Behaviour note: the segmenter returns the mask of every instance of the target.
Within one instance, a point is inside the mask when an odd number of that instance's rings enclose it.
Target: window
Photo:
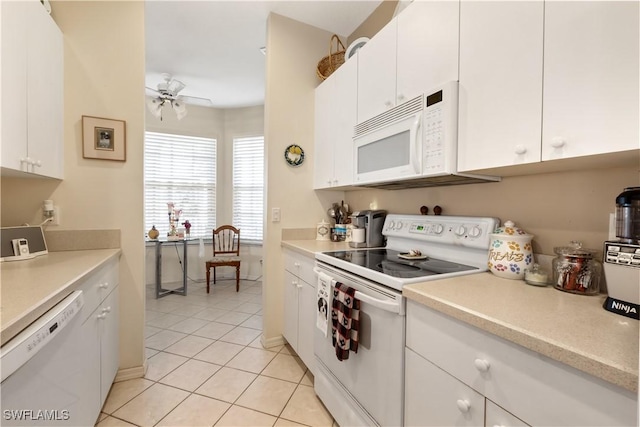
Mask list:
[[[264,136],[233,139],[233,225],[241,229],[242,240],[263,241],[263,209],[264,187]]]
[[[144,172],[145,192],[145,230],[149,230],[154,225],[159,231],[161,237],[166,236],[169,229],[167,202],[174,202],[176,209],[182,209],[179,227],[183,227],[182,223],[187,219],[192,225],[190,231],[191,237],[209,237],[216,224],[216,139],[149,132],[145,132]]]

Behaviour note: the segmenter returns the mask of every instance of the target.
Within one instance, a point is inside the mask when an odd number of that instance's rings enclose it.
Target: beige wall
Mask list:
[[[371,38],[387,24],[393,17],[399,2],[396,0],[384,0],[360,26],[348,37],[346,46],[348,47],[350,43],[358,38],[363,37]]]
[[[419,214],[421,205],[429,206],[429,212],[433,215],[433,207],[439,204],[443,209],[443,215],[484,216],[497,217],[503,221],[511,220],[526,231],[535,235],[533,242],[534,253],[553,255],[553,247],[566,245],[572,240],[582,241],[585,247],[601,250],[608,235],[609,213],[614,213],[616,196],[627,186],[636,186],[640,183],[638,166],[622,168],[615,168],[521,176],[505,177],[501,182],[429,188],[388,191],[384,190],[347,191],[345,198],[354,209],[368,209],[371,204],[392,213]]]
[[[267,197],[265,213],[265,228],[263,280],[264,338],[267,344],[274,343],[281,339],[283,316],[283,263],[281,253],[281,230],[287,228],[314,227],[326,214],[327,207],[332,201],[339,200],[343,193],[339,192],[314,193],[313,180],[314,91],[320,82],[315,73],[317,63],[326,53],[326,46],[332,34],[272,13],[268,20],[267,34],[265,124],[265,142],[267,159],[266,172]],[[299,167],[289,167],[283,158],[285,147],[294,143],[299,145],[305,150],[305,162]],[[281,208],[281,223],[271,223],[271,208]]]
[[[65,101],[64,106],[65,176],[63,181],[32,179],[2,179],[2,225],[14,225],[26,222],[40,223],[42,199],[53,199],[61,210],[61,225],[50,229],[64,230],[121,229],[120,296],[121,315],[120,332],[120,369],[142,366],[144,359],[143,331],[144,313],[144,289],[143,196],[142,179],[144,112],[144,3],[137,1],[75,2],[57,1],[53,3],[53,16],[64,35]],[[86,115],[125,120],[127,137],[126,162],[118,162],[82,159],[81,115]]]

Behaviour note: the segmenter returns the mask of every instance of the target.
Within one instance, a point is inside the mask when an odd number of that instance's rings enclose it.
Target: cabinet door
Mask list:
[[[315,374],[314,363],[314,338],[316,323],[317,304],[316,303],[316,288],[306,282],[302,282],[302,286],[299,293],[299,312],[298,335],[298,354],[303,362],[312,373]]]
[[[527,424],[491,401],[486,398],[486,405],[485,410],[486,414],[485,425],[489,427],[525,427],[529,425]]]
[[[542,81],[543,39],[543,1],[507,2],[485,2],[463,1],[460,6],[460,73],[459,96],[458,170],[463,171],[536,162],[541,160]]]
[[[397,20],[394,19],[384,27],[365,45],[358,52],[358,70],[357,95],[358,99],[357,108],[357,122],[360,123],[381,113],[395,106],[396,74],[396,52],[397,30]]]
[[[98,310],[104,314],[104,318],[100,318],[101,358],[101,382],[100,389],[101,407],[105,401],[118,370],[119,364],[119,300],[118,287],[116,287],[103,302]]]
[[[26,14],[28,6],[28,2],[16,2],[4,1],[0,3],[1,11],[1,59],[2,63],[1,84],[2,96],[1,115],[1,167],[19,171],[22,165],[20,159],[26,158],[27,136],[27,101],[26,97],[27,55],[27,37]]]
[[[81,412],[78,416],[78,421],[77,425],[87,425],[86,421],[94,422],[100,411],[101,405],[101,371],[100,326],[101,320],[97,317],[100,313],[100,308],[98,307],[89,314],[82,326],[81,330],[83,341],[82,358],[84,366],[84,372],[81,396],[82,398]]]
[[[472,389],[406,347],[405,384],[405,415],[404,420],[406,426],[484,426],[484,397]]]
[[[30,1],[29,6],[28,54],[27,67],[27,109],[28,155],[35,162],[29,171],[36,174],[61,179],[63,175],[63,162],[64,158],[63,133],[63,41],[61,32],[53,20],[38,1]]]
[[[315,128],[314,133],[315,137],[314,146],[314,189],[329,188],[332,184],[334,167],[333,166],[333,145],[332,109],[334,105],[332,102],[333,88],[335,84],[335,80],[332,75],[315,89]],[[334,74],[340,71],[339,68]]]
[[[639,129],[639,3],[635,1],[554,2],[545,2],[543,154],[541,159],[546,160],[638,149]]]
[[[298,293],[299,279],[286,270],[284,274],[284,317],[283,336],[294,350],[298,353],[298,313],[299,309],[298,300]]]
[[[430,0],[413,2],[398,16],[397,41],[397,78],[396,103],[401,103],[449,81],[458,81],[459,17],[459,1],[437,1]]]
[[[356,123],[357,105],[357,73],[358,65],[356,53],[332,75],[334,79],[333,94],[331,102],[332,119],[330,125],[334,127],[333,146],[334,179],[333,186],[344,186],[353,184],[354,160],[354,153],[353,134]]]

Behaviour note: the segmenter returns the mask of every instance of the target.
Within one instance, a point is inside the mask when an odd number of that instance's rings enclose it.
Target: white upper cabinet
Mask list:
[[[398,104],[415,97],[447,82],[458,80],[459,11],[459,1],[428,1],[415,1],[410,5],[398,16],[397,43],[397,65],[396,100]]]
[[[542,92],[544,3],[540,1],[490,2],[462,1],[460,8],[460,72],[459,95],[458,170],[463,171],[536,162],[541,161]]]
[[[1,24],[2,28],[2,160],[3,174],[9,174],[15,171],[60,179],[63,177],[63,40],[61,32],[38,0],[16,2],[2,2]]]
[[[358,53],[350,58],[324,82],[315,89],[315,127],[314,164],[314,189],[318,189],[347,186],[353,184],[353,132],[356,121],[357,83]]]
[[[360,123],[383,112],[396,105],[396,52],[397,30],[397,20],[394,19],[383,28],[365,45],[358,52],[357,97],[357,122]]]
[[[358,104],[357,121],[360,123],[439,85],[458,78],[458,47],[459,1],[433,1],[414,1],[398,16],[377,33],[359,52],[358,79]]]
[[[597,1],[561,2],[549,1],[545,3],[544,78],[544,104],[542,142],[542,160],[547,160],[639,149],[639,3],[635,1]]]

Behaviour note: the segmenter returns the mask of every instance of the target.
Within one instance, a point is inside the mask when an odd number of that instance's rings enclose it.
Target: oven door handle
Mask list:
[[[354,297],[362,302],[366,303],[383,310],[395,313],[400,313],[400,303],[396,301],[386,301],[377,299],[369,296],[359,291],[356,291]]]
[[[368,295],[356,290],[354,297],[359,300],[366,303],[383,310],[395,313],[401,313],[401,301],[387,301],[374,298]],[[315,268],[312,270],[318,275],[322,273],[319,269]]]

